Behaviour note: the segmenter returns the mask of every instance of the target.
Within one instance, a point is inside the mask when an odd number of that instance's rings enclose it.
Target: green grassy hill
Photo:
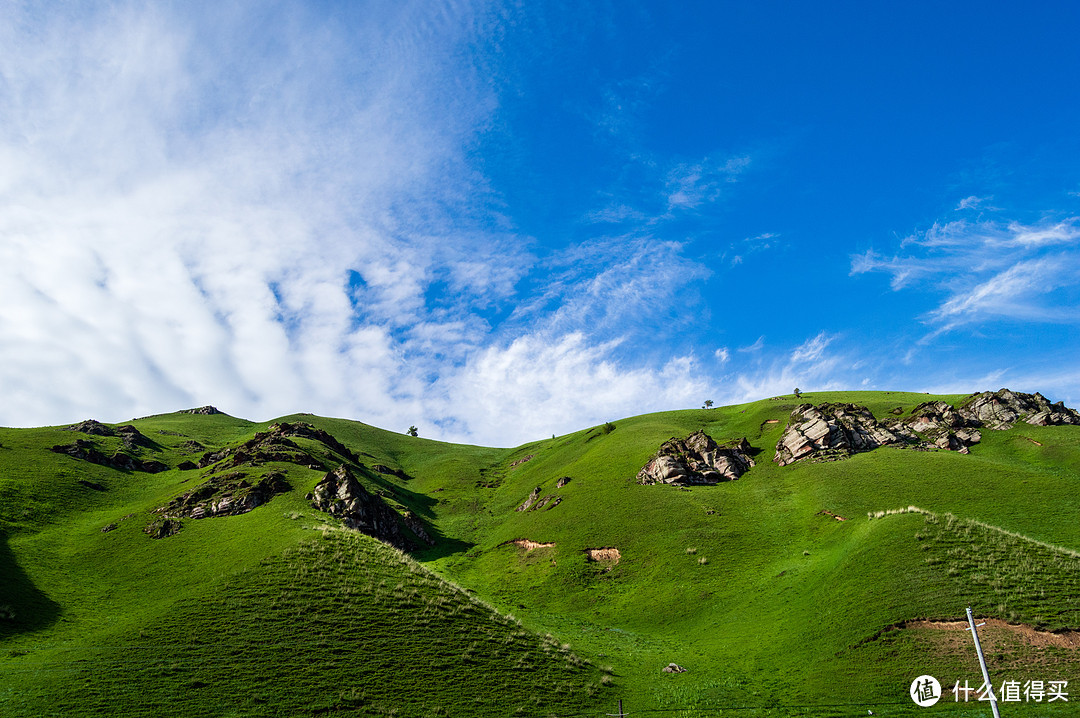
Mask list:
[[[915,708],[906,691],[917,674],[981,683],[967,632],[930,621],[961,620],[966,606],[990,619],[985,644],[993,679],[1080,680],[1080,654],[1063,631],[1080,629],[1080,427],[1018,425],[1007,431],[985,431],[969,454],[884,447],[840,461],[777,466],[771,458],[796,399],[784,397],[744,405],[638,416],[509,450],[455,445],[392,433],[351,421],[296,414],[277,421],[310,423],[344,446],[293,437],[300,464],[279,455],[217,471],[242,487],[273,470],[291,487],[246,514],[183,520],[178,534],[155,540],[143,532],[161,506],[198,486],[209,469],[178,468],[205,454],[247,443],[270,426],[221,415],[168,414],[132,421],[146,442],[47,428],[0,431],[0,715],[603,715],[622,698],[628,712],[692,716],[741,707],[734,715],[845,715],[986,714],[985,704],[945,701],[930,709]],[[737,480],[710,486],[639,485],[635,475],[665,440],[701,429],[719,441],[746,437],[756,451],[754,467]],[[348,463],[366,489],[435,539],[430,546],[402,521],[411,556],[351,530],[304,499],[328,470]],[[801,402],[858,402],[882,418],[937,397],[890,391],[805,394]],[[102,454],[165,464],[160,473],[113,468],[49,450],[81,437]],[[1008,704],[1009,715],[1069,715],[1070,702]],[[661,673],[673,661],[688,672]]]

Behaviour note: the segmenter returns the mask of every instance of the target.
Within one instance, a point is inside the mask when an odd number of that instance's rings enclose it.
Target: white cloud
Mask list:
[[[730,350],[726,347],[721,347],[714,351],[715,358],[722,364],[727,363],[730,359]]]
[[[737,352],[752,353],[759,352],[764,346],[766,336],[762,335],[752,344],[747,346],[738,347]]]
[[[960,200],[960,201],[955,209],[958,210],[972,209],[980,207],[985,202],[993,198],[992,196],[982,197],[972,195]]]
[[[791,364],[797,364],[812,363],[820,360],[825,350],[834,338],[827,335],[826,331],[821,331],[814,337],[808,340],[794,350],[791,355]]]
[[[924,319],[937,327],[924,341],[963,325],[976,324],[997,317],[1044,322],[1074,322],[1077,316],[1076,301],[1072,296],[1080,285],[1080,254],[1075,247],[1080,240],[1080,219],[1073,217],[1063,220],[1027,224],[1016,221],[1007,223],[954,221],[934,224],[928,231],[907,237],[900,246],[907,254],[884,257],[871,250],[852,258],[851,275],[882,271],[890,276],[893,291],[930,282],[947,296]]]

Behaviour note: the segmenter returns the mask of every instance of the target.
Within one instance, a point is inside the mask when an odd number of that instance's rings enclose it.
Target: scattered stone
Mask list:
[[[639,484],[712,485],[721,481],[737,479],[755,464],[749,454],[753,450],[745,438],[719,446],[709,435],[700,430],[683,439],[673,438],[664,443],[655,455],[638,473],[637,480]]]
[[[205,450],[206,447],[196,440],[190,440],[180,444],[179,449],[185,453],[196,453]]]
[[[365,533],[402,549],[409,548],[407,540],[403,537],[398,521],[402,517],[380,498],[366,491],[347,466],[341,465],[326,475],[307,496],[313,507],[342,519],[347,528]]]
[[[134,449],[137,447],[151,448],[155,446],[154,442],[140,432],[134,426],[129,424],[120,426],[116,428],[116,432],[122,439],[125,446],[130,449]]]
[[[101,533],[107,533],[112,531],[118,528],[118,525],[115,523],[110,523],[101,529]]]
[[[542,498],[533,506],[533,510],[539,510],[546,507],[546,510],[550,510],[561,503],[562,497],[555,495],[549,495]]]
[[[529,510],[538,499],[541,491],[541,487],[536,486],[524,502],[515,509],[515,511],[521,512]]]
[[[410,530],[420,539],[430,546],[435,545],[435,541],[427,532],[423,524],[411,511],[405,510],[400,513],[403,520]]]
[[[558,479],[556,483],[556,488],[563,488],[571,481],[571,477],[565,476]]]
[[[373,471],[382,474],[395,476],[403,480],[409,480],[413,478],[407,473],[400,469],[391,468],[381,464],[376,464],[371,467]]]
[[[892,409],[891,409],[889,413],[898,416],[903,415],[904,411],[903,407],[898,406]]]
[[[510,468],[513,468],[517,466],[527,462],[536,457],[533,453],[515,461],[510,464]]]
[[[667,673],[682,673],[687,672],[687,669],[675,663],[670,663],[662,669],[662,672]]]
[[[182,523],[178,520],[167,518],[161,518],[156,520],[144,527],[143,532],[148,534],[152,538],[161,539],[176,534],[182,527]]]

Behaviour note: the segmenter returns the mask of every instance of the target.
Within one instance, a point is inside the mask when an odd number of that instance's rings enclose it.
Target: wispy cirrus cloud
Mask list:
[[[871,250],[852,258],[851,275],[879,272],[889,275],[891,288],[896,291],[911,287],[927,286],[945,295],[938,306],[926,314],[924,320],[935,328],[926,339],[965,325],[973,325],[1003,317],[1023,321],[1066,323],[1075,322],[1080,314],[1080,218],[1024,223],[1018,221],[970,223],[962,220],[935,224],[924,232],[909,236],[900,243],[902,252],[887,258]]]

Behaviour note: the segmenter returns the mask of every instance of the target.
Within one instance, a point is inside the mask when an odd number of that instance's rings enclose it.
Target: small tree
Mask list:
[[[410,426],[407,432],[409,436],[415,437],[418,436],[418,428],[415,426]]]
[[[801,396],[801,392],[799,388],[797,386],[794,390],[794,395],[797,399]]]
[[[714,402],[710,399],[706,399],[704,403],[703,408],[706,409],[710,409],[713,405]]]

